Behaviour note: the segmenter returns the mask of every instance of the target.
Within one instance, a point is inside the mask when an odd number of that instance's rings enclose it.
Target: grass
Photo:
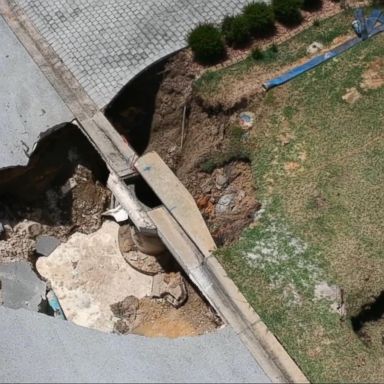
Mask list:
[[[319,22],[319,25],[311,28],[299,34],[290,40],[279,46],[277,52],[271,47],[265,51],[262,59],[255,61],[250,53],[249,57],[229,67],[216,71],[208,71],[194,83],[195,93],[205,100],[220,99],[220,96],[225,96],[229,93],[233,92],[233,86],[235,82],[246,81],[254,76],[258,77],[260,71],[269,73],[270,74],[286,65],[294,62],[305,57],[307,48],[312,42],[317,41],[322,43],[326,46],[330,45],[336,37],[352,32],[350,27],[352,11],[347,11],[334,17]]]
[[[228,128],[229,130],[228,139],[223,143],[222,148],[218,151],[211,153],[208,158],[203,160],[200,165],[200,169],[204,172],[211,173],[217,168],[219,168],[235,160],[250,161],[250,154],[247,142],[247,133],[239,126],[234,125]]]
[[[384,239],[382,226],[384,214],[384,116],[383,112],[384,87],[369,90],[360,88],[363,72],[367,70],[371,62],[384,57],[384,36],[380,35],[359,45],[341,56],[326,63],[283,86],[268,92],[263,100],[247,107],[256,114],[257,124],[249,141],[249,149],[258,196],[264,206],[253,227],[245,231],[238,243],[218,251],[218,256],[226,270],[255,309],[313,382],[378,382],[384,379],[384,348],[381,341],[384,334],[384,327],[381,321],[370,324],[365,331],[372,337],[367,344],[352,330],[350,318],[357,315],[363,305],[379,295],[384,288]],[[280,47],[271,68],[302,57],[304,48],[312,41],[331,42],[335,36],[346,32],[351,20],[348,14],[322,23]],[[322,282],[337,285],[345,290],[347,314],[345,319],[331,309],[332,301],[315,297],[315,286]],[[248,59],[234,68],[205,75],[199,85],[206,92],[228,76],[236,78],[241,71],[249,71],[254,64]],[[342,99],[347,89],[355,86],[363,96],[351,106]]]

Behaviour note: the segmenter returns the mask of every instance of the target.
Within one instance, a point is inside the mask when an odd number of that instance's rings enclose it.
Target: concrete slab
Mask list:
[[[28,164],[28,157],[39,137],[53,127],[72,120],[73,116],[46,78],[7,25],[0,15],[0,82],[1,86],[0,93],[0,169],[13,166],[24,165]]]
[[[58,1],[46,0],[16,0],[11,3],[17,3],[52,47],[99,107],[103,107],[131,80],[148,66],[168,55],[186,46],[186,36],[197,24],[205,22],[220,23],[225,15],[238,13],[250,0],[158,0],[154,4],[153,0],[111,0],[105,1],[83,0],[62,0]]]
[[[119,249],[118,240],[119,224],[107,220],[98,231],[90,235],[79,233],[72,235],[67,242],[61,244],[49,257],[42,257],[37,260],[36,267],[40,274],[51,281],[52,287],[59,300],[67,319],[81,326],[85,326],[107,332],[112,332],[115,321],[110,305],[120,301],[126,297],[132,295],[140,299],[151,294],[152,288],[152,277],[140,273],[131,267],[124,259]]]
[[[22,310],[15,311],[0,306],[0,338],[1,342],[0,355],[1,366],[0,375],[0,382],[36,382],[40,383],[53,382],[158,382],[183,382],[242,383],[246,382],[269,383],[270,379],[265,374],[239,339],[229,327],[210,334],[196,337],[175,339],[155,338],[147,338],[135,335],[121,336],[103,333],[79,327],[69,322]]]
[[[42,302],[45,298],[46,290],[46,284],[38,278],[29,263],[22,261],[23,262],[8,263],[0,264],[1,299],[3,305],[9,308],[17,309],[22,308],[34,311],[38,311]]]
[[[48,256],[61,244],[60,240],[53,236],[43,235],[39,236],[36,240],[36,251],[39,255],[44,256]]]
[[[135,164],[135,167],[172,215],[181,226],[186,233],[206,257],[210,255],[212,251],[217,248],[203,218],[192,196],[176,176],[160,157],[156,152],[149,152],[138,159]]]

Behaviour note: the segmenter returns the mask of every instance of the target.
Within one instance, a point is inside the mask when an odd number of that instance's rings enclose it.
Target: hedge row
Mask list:
[[[188,43],[194,53],[195,59],[203,64],[214,64],[222,60],[226,54],[226,44],[236,48],[247,45],[254,38],[269,36],[275,32],[275,22],[276,20],[287,26],[292,26],[300,24],[302,20],[300,8],[307,10],[315,10],[321,8],[322,4],[322,0],[272,0],[272,4],[269,5],[263,2],[253,2],[244,7],[242,13],[238,15],[225,17],[220,28],[212,24],[202,24],[196,27],[188,36]]]

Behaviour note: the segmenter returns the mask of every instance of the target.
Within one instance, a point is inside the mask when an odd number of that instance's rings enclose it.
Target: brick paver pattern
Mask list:
[[[227,14],[233,14],[240,10],[250,0],[15,0],[43,36],[51,45],[64,63],[99,107],[103,107],[133,78],[149,65],[185,46],[187,33],[200,22],[218,22]]]

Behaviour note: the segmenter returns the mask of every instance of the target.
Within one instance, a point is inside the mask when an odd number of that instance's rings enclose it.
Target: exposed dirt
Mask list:
[[[349,104],[353,104],[357,102],[361,97],[362,96],[360,92],[354,87],[346,90],[346,92],[342,97],[343,100]]]
[[[140,301],[135,320],[132,326],[132,333],[150,337],[164,337],[173,338],[189,336],[195,336],[214,331],[221,322],[220,320],[202,299],[191,285],[188,285],[188,298],[186,303],[181,307],[177,309],[173,307],[168,303],[163,300],[156,300],[145,298]]]
[[[231,242],[237,238],[242,230],[253,220],[253,216],[259,206],[256,200],[252,179],[250,164],[242,161],[233,161],[211,173],[201,171],[201,164],[208,159],[215,153],[220,153],[226,150],[229,145],[230,128],[233,124],[233,118],[223,113],[208,114],[194,99],[192,93],[192,82],[196,72],[195,66],[191,62],[188,52],[182,51],[170,60],[166,67],[164,78],[157,95],[151,137],[148,151],[156,150],[180,179],[194,197],[217,243],[222,244]],[[221,197],[230,194],[232,200],[225,209],[215,209]],[[184,136],[182,133],[184,106],[187,106],[186,120],[184,126]]]
[[[376,89],[382,87],[384,84],[384,58],[378,58],[370,63],[368,70],[365,71],[362,76],[362,81],[360,85],[361,89]]]
[[[41,142],[26,168],[6,170],[0,184],[0,221],[5,227],[5,235],[0,242],[0,261],[32,260],[35,249],[35,240],[38,235],[42,234],[55,236],[62,241],[66,241],[71,234],[76,231],[88,234],[97,230],[101,224],[101,213],[106,209],[111,194],[100,180],[104,180],[107,170],[95,151],[78,130],[71,127],[66,127]],[[26,235],[26,227],[30,226],[32,221],[40,229]]]

